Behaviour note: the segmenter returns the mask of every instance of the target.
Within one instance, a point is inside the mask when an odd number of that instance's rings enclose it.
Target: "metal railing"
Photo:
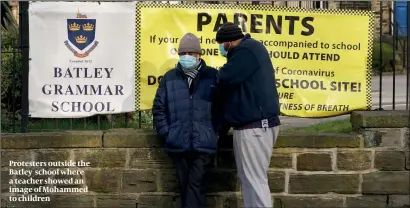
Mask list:
[[[388,2],[380,1],[380,8],[379,12],[380,16],[379,27],[379,46],[380,44],[379,53],[379,72],[384,72],[388,71],[387,68],[390,68],[392,72],[391,97],[391,106],[392,110],[395,110],[397,106],[396,100],[397,96],[396,92],[397,92],[396,88],[399,83],[399,89],[405,88],[405,109],[408,110],[409,108],[409,67],[409,56],[408,52],[409,44],[409,38],[408,33],[409,29],[409,3],[407,3],[407,31],[402,31],[397,20],[396,15],[392,15],[392,13],[395,13],[394,6],[395,2],[393,1],[390,8]],[[383,73],[379,73],[379,87],[378,92],[379,99],[378,106],[377,110],[384,110],[383,105],[384,107],[383,97],[384,87],[391,87],[383,84]],[[385,36],[384,32],[383,21],[384,10],[384,6],[388,6],[389,21],[389,25],[390,34]],[[391,45],[392,50],[391,59],[386,62],[384,57],[389,55],[389,53],[385,54],[382,46],[386,44]],[[401,73],[405,75],[405,84],[401,81],[397,83],[397,74],[398,70],[397,67],[401,65]],[[399,36],[399,34],[407,34],[406,36]],[[401,98],[404,96],[400,94],[399,97]],[[404,76],[400,75],[399,77],[403,78]],[[404,103],[400,103],[401,107]]]
[[[150,111],[139,111],[132,113],[112,115],[98,115],[90,117],[78,119],[46,119],[30,118],[28,114],[28,64],[29,60],[28,51],[29,47],[28,32],[28,18],[27,14],[28,2],[21,1],[19,9],[20,19],[19,18],[18,34],[14,36],[2,30],[2,48],[1,77],[2,81],[1,114],[1,133],[8,132],[12,133],[23,132],[53,131],[66,130],[102,130],[114,128],[153,128],[152,123],[152,115]],[[393,27],[395,31],[390,34],[384,34],[384,28],[383,21],[380,21],[378,41],[375,41],[375,53],[373,57],[375,75],[379,75],[373,79],[379,82],[378,86],[374,86],[372,94],[378,96],[378,102],[373,104],[378,110],[389,109],[389,105],[393,110],[402,109],[409,109],[409,75],[408,71],[409,61],[408,55],[409,41],[409,37],[398,37],[397,22],[393,17]],[[329,3],[324,1],[304,1],[306,2],[289,1],[284,5],[289,6],[312,8],[329,8]],[[371,2],[365,1],[357,2],[347,1],[336,2],[339,8],[346,9],[364,9],[368,10],[372,8]],[[399,89],[406,87],[405,93],[400,91],[401,95],[397,95],[397,77],[399,77]],[[380,20],[383,20],[383,7],[380,5]],[[399,72],[406,75],[399,75],[397,66],[404,68]],[[409,28],[409,17],[407,17],[407,35]],[[268,2],[251,2],[254,4],[265,4]],[[392,79],[391,87],[385,80]],[[274,1],[268,4],[276,5]],[[379,4],[386,4],[382,0]],[[392,72],[392,76],[386,75]],[[399,96],[400,102],[396,101]],[[402,100],[405,95],[405,101]],[[397,50],[401,50],[399,54]],[[391,104],[389,101],[391,96]]]

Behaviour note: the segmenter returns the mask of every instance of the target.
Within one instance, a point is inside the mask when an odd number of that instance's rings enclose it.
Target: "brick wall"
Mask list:
[[[118,129],[105,132],[98,131],[80,132],[13,134],[2,134],[1,141],[2,146],[1,157],[2,207],[41,207],[46,208],[71,207],[82,208],[117,208],[124,207],[135,208],[137,202],[139,207],[178,207],[177,185],[175,175],[168,157],[163,152],[161,139],[155,136],[154,132],[128,129]],[[409,152],[408,114],[403,111],[354,112],[351,119],[354,129],[360,133],[344,134],[333,134],[281,133],[274,149],[269,174],[269,180],[274,206],[283,208],[300,207],[353,207],[409,207]],[[9,160],[20,161],[45,161],[82,160],[91,162],[91,167],[81,169],[85,171],[84,180],[89,192],[85,194],[54,194],[49,203],[40,202],[18,203],[8,201],[9,179],[17,176],[9,177],[8,166]],[[216,167],[207,174],[209,181],[206,186],[209,195],[208,199],[209,207],[241,207],[240,185],[236,173],[232,148],[232,138],[221,141]]]

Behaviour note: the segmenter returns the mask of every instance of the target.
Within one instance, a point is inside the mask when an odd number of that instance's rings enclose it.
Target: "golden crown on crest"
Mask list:
[[[90,31],[94,30],[94,25],[89,23],[85,24],[82,25],[84,31]]]
[[[88,42],[87,41],[87,37],[86,37],[82,35],[78,36],[75,37],[76,42],[80,44]]]
[[[78,19],[79,18],[86,18],[88,17],[84,14],[81,14],[79,10],[79,8],[76,14],[78,15],[76,15]]]
[[[69,26],[69,30],[72,31],[76,31],[80,30],[80,25],[74,22],[75,23],[70,24]]]

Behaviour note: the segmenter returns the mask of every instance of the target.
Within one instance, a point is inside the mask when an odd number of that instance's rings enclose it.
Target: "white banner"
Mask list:
[[[30,51],[29,94],[29,104],[31,117],[52,118],[72,118],[85,117],[100,114],[110,114],[135,111],[135,7],[136,2],[31,2],[29,7]]]

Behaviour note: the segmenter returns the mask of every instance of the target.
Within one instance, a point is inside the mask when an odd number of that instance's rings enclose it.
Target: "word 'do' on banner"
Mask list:
[[[97,114],[109,114],[135,111],[135,2],[31,2],[29,8],[30,49],[29,94],[29,110],[32,117],[55,118],[70,118],[91,116]]]
[[[181,37],[189,31],[200,37],[202,50],[202,57],[207,64],[219,69],[227,60],[219,54],[218,45],[215,41],[215,34],[219,27],[226,22],[232,22],[238,24],[245,33],[249,33],[255,39],[261,42],[267,48],[275,69],[276,84],[280,95],[280,105],[281,111],[284,115],[301,117],[325,117],[345,114],[355,110],[371,108],[371,59],[374,17],[371,11],[322,10],[312,10],[300,8],[280,8],[262,5],[208,4],[137,4],[136,82],[137,86],[136,101],[137,108],[142,110],[151,108],[158,82],[167,71],[174,67],[178,60],[177,50]]]

